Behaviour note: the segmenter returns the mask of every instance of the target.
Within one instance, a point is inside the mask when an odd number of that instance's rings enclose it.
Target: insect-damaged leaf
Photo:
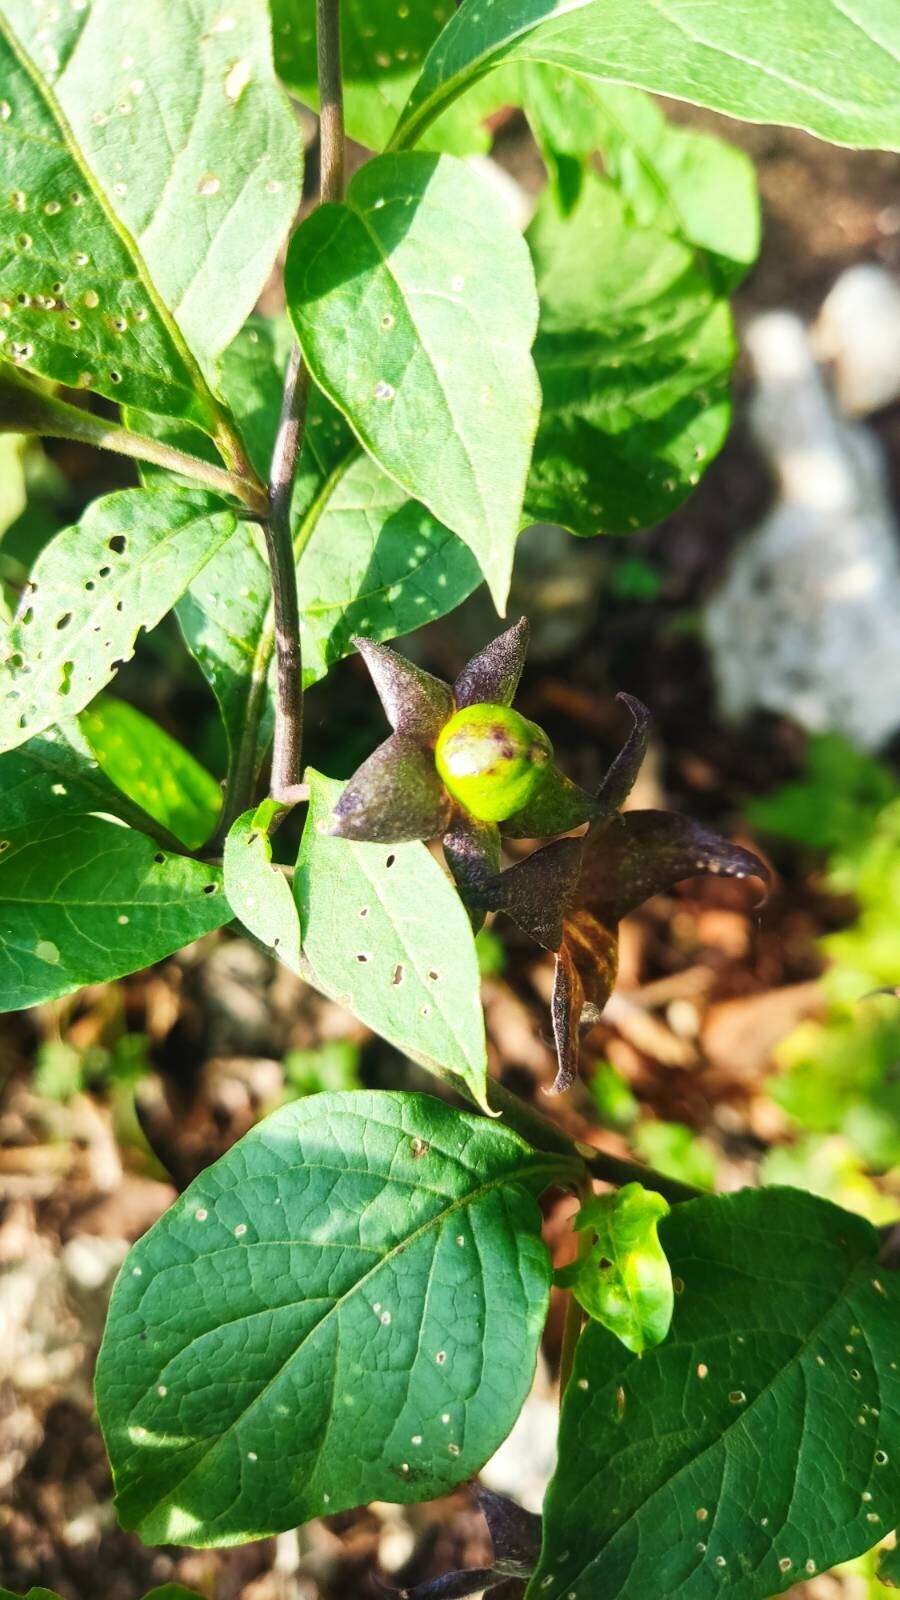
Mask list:
[[[218,867],[159,850],[153,841],[135,830],[92,815],[63,815],[3,831],[0,854],[0,994],[5,1012],[66,994],[88,983],[102,982],[145,967],[231,919]]]
[[[444,1493],[479,1468],[508,1432],[529,1389],[548,1298],[549,1266],[534,1196],[565,1171],[565,1161],[533,1152],[512,1132],[424,1096],[362,1091],[302,1098],[268,1117],[198,1179],[129,1254],[115,1289],[97,1373],[97,1404],[114,1471],[120,1519],[150,1543],[228,1544],[293,1527],[307,1518],[378,1499],[408,1503]]]
[[[573,1591],[612,1600],[645,1594],[699,1600],[723,1591],[735,1600],[763,1600],[872,1546],[895,1521],[900,1488],[900,1375],[897,1354],[900,1278],[877,1265],[878,1235],[868,1223],[798,1190],[770,1189],[677,1204],[659,1228],[677,1288],[671,1334],[658,1348],[628,1357],[612,1333],[590,1322],[579,1342],[562,1412],[557,1472],[547,1495],[543,1555],[528,1590],[529,1600],[562,1600]]]
[[[486,1050],[477,957],[471,927],[459,897],[435,859],[422,843],[387,845],[357,842],[331,836],[332,813],[343,786],[310,770],[311,799],[295,873],[294,890],[300,914],[303,950],[316,973],[316,982],[380,1034],[438,1074],[461,1078],[480,1105],[486,1104]]]
[[[589,1316],[613,1332],[626,1348],[637,1353],[662,1342],[670,1327],[674,1301],[671,1272],[657,1233],[657,1225],[670,1209],[663,1196],[634,1182],[609,1195],[596,1197],[581,1206],[574,1224],[579,1231],[591,1229],[595,1237],[588,1253],[557,1274],[557,1283],[570,1289]]]
[[[5,225],[34,236],[29,255],[42,270],[41,292],[47,296],[51,278],[64,278],[63,296],[82,328],[51,334],[64,316],[32,316],[36,348],[63,340],[96,377],[89,386],[108,394],[106,367],[122,370],[111,397],[178,415],[188,413],[164,394],[172,353],[161,342],[165,328],[203,360],[218,353],[233,338],[258,297],[299,202],[303,160],[299,131],[272,68],[269,24],[265,6],[242,0],[224,9],[219,0],[149,6],[145,0],[91,0],[90,4],[34,7],[30,0],[4,0],[0,30],[7,55],[0,73],[4,106],[0,150],[13,163],[8,185],[26,194],[22,214],[8,211]],[[121,333],[112,324],[117,314],[129,323]],[[187,386],[200,379],[195,366]]]
[[[313,377],[345,414],[362,443],[385,471],[466,542],[478,561],[499,608],[505,605],[540,397],[530,351],[537,325],[537,305],[530,256],[518,230],[462,161],[419,153],[376,158],[355,174],[344,202],[320,207],[294,234],[285,271],[288,307]]]
[[[138,632],[159,622],[211,556],[225,543],[236,527],[235,515],[208,493],[167,488],[124,490],[94,501],[77,525],[61,531],[43,550],[30,577],[32,588],[23,601],[18,620],[3,643],[5,659],[0,664],[0,749],[11,749],[60,719],[78,712],[111,680],[121,662],[131,657]]]

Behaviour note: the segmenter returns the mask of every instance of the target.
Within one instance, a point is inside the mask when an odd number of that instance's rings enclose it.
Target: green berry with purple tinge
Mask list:
[[[507,706],[482,703],[458,710],[443,727],[435,747],[436,768],[448,792],[480,821],[502,822],[520,811],[536,793],[546,777],[553,755],[552,745],[542,729]]]

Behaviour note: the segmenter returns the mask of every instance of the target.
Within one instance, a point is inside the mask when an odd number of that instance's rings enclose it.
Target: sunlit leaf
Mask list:
[[[351,181],[345,202],[321,207],[294,233],[286,269],[288,307],[315,380],[346,415],[360,440],[387,473],[465,541],[476,557],[499,607],[505,605],[514,545],[521,521],[523,492],[539,406],[539,391],[530,352],[538,314],[530,258],[516,227],[466,165],[450,157],[408,154],[378,158],[364,166]]]
[[[557,1282],[570,1289],[591,1318],[610,1330],[627,1349],[638,1354],[662,1341],[670,1329],[674,1300],[671,1271],[656,1228],[670,1208],[662,1195],[631,1182],[613,1194],[595,1197],[582,1205],[574,1223],[579,1232],[590,1228],[595,1236],[588,1253],[557,1274]]]
[[[97,1373],[98,1410],[113,1467],[120,1520],[149,1543],[229,1544],[294,1527],[306,1519],[377,1499],[410,1502],[443,1494],[478,1470],[508,1432],[530,1387],[548,1298],[549,1265],[534,1196],[565,1172],[565,1163],[530,1150],[514,1133],[425,1096],[363,1092],[306,1097],[269,1116],[200,1177],[130,1252],[115,1289]]]
[[[115,785],[154,819],[170,830],[189,849],[199,848],[212,834],[221,806],[221,790],[213,777],[186,748],[149,718],[125,702],[103,695],[81,714],[79,724],[99,765]]]
[[[153,396],[153,384],[166,381],[157,320],[179,328],[187,345],[201,360],[217,353],[234,337],[258,297],[299,202],[303,152],[295,119],[273,73],[267,8],[253,0],[191,0],[191,4],[146,5],[145,0],[91,0],[90,4],[35,7],[30,0],[4,0],[1,30],[28,67],[4,63],[0,78],[10,113],[0,128],[0,147],[15,159],[8,185],[27,194],[23,213],[7,212],[7,226],[34,234],[30,257],[43,256],[41,291],[50,295],[49,279],[65,278],[62,296],[82,322],[80,341],[63,336],[105,394],[102,365],[122,368],[122,383],[111,391],[115,398],[166,410]],[[65,318],[32,313],[36,348],[59,341],[49,330]],[[127,332],[108,331],[116,314],[130,323]],[[83,298],[93,290],[100,296],[92,311]],[[92,258],[78,267],[75,251]]]
[[[544,62],[602,80],[632,84],[749,120],[798,126],[836,143],[892,149],[900,147],[900,113],[896,90],[900,27],[892,0],[857,0],[851,9],[835,0],[795,0],[791,5],[709,5],[703,0],[669,0],[665,7],[639,0],[618,0],[614,10],[602,0],[485,0],[480,5],[464,4],[445,28],[428,55],[391,141],[395,146],[414,144],[438,115],[473,82],[502,63],[519,60]]]
[[[365,845],[329,835],[333,810],[343,786],[310,771],[311,799],[295,874],[294,888],[301,919],[303,949],[315,972],[317,983],[400,1049],[430,1064],[436,1073],[461,1079],[482,1106],[486,1099],[486,1052],[477,957],[468,917],[447,876],[423,844]]]
[[[119,665],[132,657],[138,633],[160,621],[212,555],[225,543],[235,528],[235,516],[214,497],[203,492],[161,488],[124,490],[94,501],[77,525],[64,530],[45,547],[36,564],[17,621],[3,644],[4,659],[0,665],[0,748],[10,749],[61,718],[79,712],[113,677]]]

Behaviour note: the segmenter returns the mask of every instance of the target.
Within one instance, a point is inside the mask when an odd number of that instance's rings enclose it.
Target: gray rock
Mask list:
[[[864,749],[878,749],[900,724],[900,561],[897,528],[890,508],[879,446],[863,427],[841,419],[818,370],[804,325],[788,313],[770,313],[752,323],[745,338],[758,376],[751,412],[753,431],[778,483],[779,497],[772,511],[737,550],[727,577],[705,609],[705,628],[722,710],[735,718],[760,707],[786,714],[811,731],[836,730]]]

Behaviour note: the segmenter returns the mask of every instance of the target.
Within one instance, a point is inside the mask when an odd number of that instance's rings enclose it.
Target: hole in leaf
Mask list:
[[[386,869],[390,869],[395,862],[396,858],[393,853],[386,858],[385,865]]]
[[[214,882],[203,886],[203,893],[206,895],[210,895],[216,892],[217,885]]]
[[[127,541],[125,534],[117,534],[110,537],[107,543],[107,547],[116,554],[123,554],[126,548]]]
[[[166,858],[164,852],[159,851],[154,854],[153,860],[158,864],[163,864]]]
[[[66,612],[57,620],[56,625],[57,630],[61,630],[68,626],[72,619],[72,612]]]

